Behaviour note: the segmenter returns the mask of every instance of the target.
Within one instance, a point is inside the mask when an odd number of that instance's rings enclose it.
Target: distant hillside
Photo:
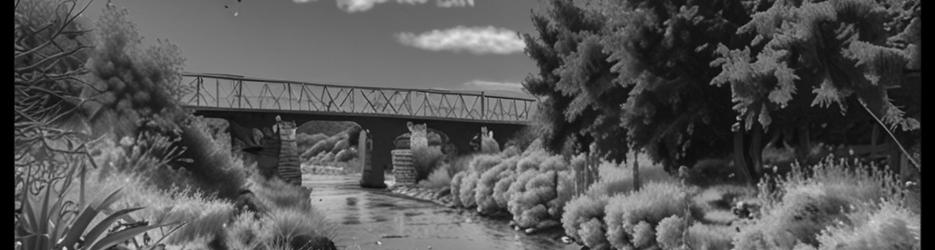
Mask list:
[[[329,136],[334,135],[343,131],[350,127],[354,126],[359,127],[358,123],[347,121],[311,121],[300,125],[297,129],[296,133],[315,134],[321,133]]]

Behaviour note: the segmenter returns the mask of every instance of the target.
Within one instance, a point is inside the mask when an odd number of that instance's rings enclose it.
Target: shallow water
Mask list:
[[[359,176],[340,176],[304,175],[302,184],[313,189],[311,194],[313,205],[326,215],[328,219],[336,224],[335,243],[339,249],[580,249],[574,245],[566,245],[557,239],[561,236],[560,229],[531,236],[513,230],[507,225],[507,221],[495,220],[478,216],[468,211],[443,207],[432,203],[402,197],[383,190],[365,189],[358,186]]]

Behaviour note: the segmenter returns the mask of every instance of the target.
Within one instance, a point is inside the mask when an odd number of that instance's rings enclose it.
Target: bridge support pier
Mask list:
[[[386,188],[387,186],[384,181],[384,171],[382,165],[371,164],[371,158],[373,146],[373,141],[369,136],[368,129],[362,129],[359,134],[358,141],[358,156],[360,160],[362,173],[360,183],[361,187],[368,188]]]

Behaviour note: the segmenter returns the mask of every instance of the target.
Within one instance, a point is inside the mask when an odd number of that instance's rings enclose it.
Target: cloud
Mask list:
[[[523,88],[522,84],[515,82],[499,82],[479,80],[473,80],[463,84],[465,89],[480,90],[499,90],[516,91],[523,92]]]
[[[294,3],[298,3],[300,4],[312,2],[316,2],[318,0],[293,0]]]
[[[503,28],[497,28],[492,26],[484,27],[470,27],[458,26],[454,28],[443,30],[434,30],[420,34],[416,34],[407,32],[396,34],[397,40],[402,44],[422,49],[434,51],[439,51],[446,50],[458,52],[465,51],[475,54],[508,54],[522,52],[526,45],[515,32],[511,30]]]
[[[337,0],[337,5],[339,9],[350,13],[367,11],[374,7],[375,5],[390,2],[394,2],[402,4],[411,4],[409,5],[424,4],[430,1],[428,0]],[[456,7],[466,7],[475,5],[473,0],[435,0],[437,6],[445,8]],[[308,0],[292,0],[297,2],[304,1],[310,1]]]

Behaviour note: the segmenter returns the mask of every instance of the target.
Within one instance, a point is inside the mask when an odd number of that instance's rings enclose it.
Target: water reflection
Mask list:
[[[357,183],[360,177],[346,176],[304,176],[304,185],[312,187],[313,204],[319,209],[332,221],[339,224],[334,241],[340,249],[579,249],[573,245],[565,245],[556,239],[561,235],[560,230],[542,235],[530,236],[515,231],[508,227],[505,221],[499,221],[477,216],[464,210],[441,207],[431,203],[391,196],[382,191],[360,189]]]

